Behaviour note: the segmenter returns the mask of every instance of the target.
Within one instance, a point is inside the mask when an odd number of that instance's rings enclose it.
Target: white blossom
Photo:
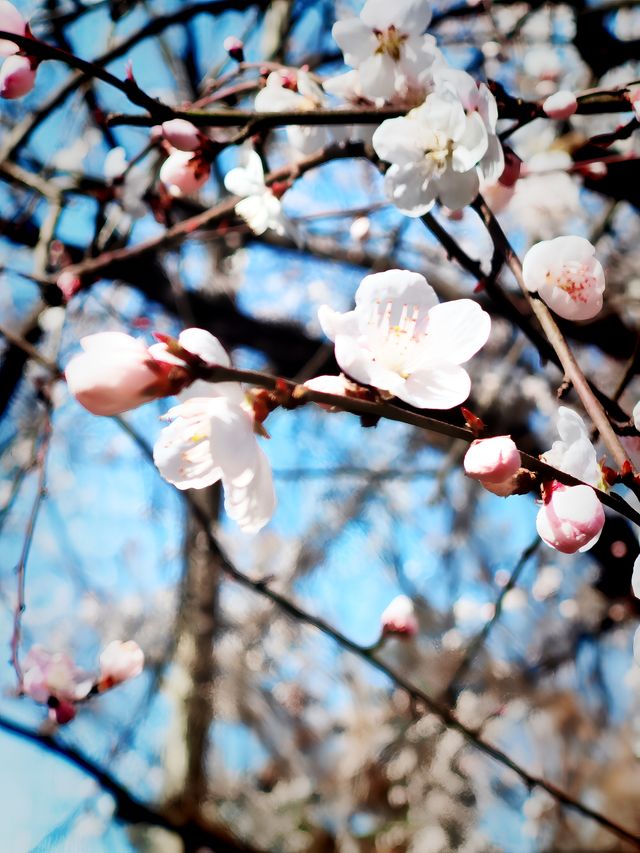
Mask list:
[[[441,58],[432,36],[423,34],[431,18],[431,9],[427,0],[398,0],[391,4],[383,0],[367,0],[358,17],[338,21],[333,27],[332,34],[344,54],[345,62],[359,72],[359,85],[364,96],[392,100],[396,97],[416,103],[422,100],[430,83],[432,68]]]
[[[489,135],[485,123],[477,110],[467,113],[460,99],[447,87],[440,92],[430,94],[421,106],[410,111],[406,116],[387,120],[373,134],[373,147],[380,158],[392,164],[385,175],[385,189],[394,204],[406,215],[417,217],[429,211],[437,199],[452,210],[462,208],[477,196],[480,183],[479,165],[489,150]]]
[[[335,342],[336,359],[343,371],[355,380],[387,392],[419,408],[448,409],[463,402],[470,393],[470,377],[461,365],[470,359],[485,343],[490,331],[490,316],[471,300],[463,299],[439,304],[436,294],[423,276],[406,270],[392,270],[364,277],[355,295],[355,309],[341,314],[324,305],[319,310],[319,320],[325,334]]]
[[[296,72],[295,91],[289,86],[289,78],[280,71],[274,71],[268,76],[265,87],[255,97],[255,109],[260,112],[288,112],[293,111],[312,112],[326,106],[327,97],[308,72],[300,70]],[[331,137],[327,127],[300,126],[290,125],[287,129],[287,138],[292,147],[303,156],[327,145]]]
[[[570,408],[561,406],[558,411],[556,426],[560,438],[553,442],[551,449],[543,455],[544,461],[556,468],[592,486],[602,487],[602,471],[599,464],[596,451],[590,439],[588,430],[582,418]]]

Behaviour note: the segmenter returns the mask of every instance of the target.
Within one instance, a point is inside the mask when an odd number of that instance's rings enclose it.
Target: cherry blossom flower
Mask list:
[[[170,410],[165,418],[172,421],[161,433],[154,447],[154,461],[162,477],[181,490],[193,488],[201,489],[221,480],[224,490],[224,503],[226,512],[245,532],[255,533],[268,523],[275,509],[275,497],[269,461],[256,441],[252,416],[243,408],[225,397],[194,397]]]
[[[29,56],[11,55],[0,66],[0,97],[7,99],[14,99],[25,96],[34,88],[36,75],[36,67]]]
[[[543,454],[543,460],[554,467],[591,485],[600,488],[604,485],[602,472],[595,449],[591,442],[588,430],[582,418],[570,408],[562,406],[558,410],[556,425],[560,438],[552,444],[551,449]]]
[[[412,98],[416,103],[423,99],[430,79],[432,67],[441,57],[432,36],[423,34],[431,18],[431,10],[428,0],[397,0],[393,5],[383,0],[367,0],[358,17],[337,21],[332,30],[333,36],[344,54],[346,64],[359,71],[360,89],[365,96],[390,100],[397,96],[403,99]]]
[[[143,671],[144,663],[144,653],[137,643],[133,641],[111,641],[100,654],[100,674],[99,689],[104,690],[114,686],[124,681],[138,676]]]
[[[491,323],[489,315],[470,299],[463,299],[440,304],[435,293],[422,275],[405,270],[392,270],[364,277],[355,295],[355,309],[341,314],[324,305],[319,310],[319,320],[325,334],[335,342],[336,359],[344,372],[358,382],[373,386],[419,408],[448,409],[463,402],[470,392],[470,378],[461,365],[470,359],[485,343],[489,335]]]
[[[198,380],[180,394],[181,403],[169,410],[164,419],[172,422],[162,430],[154,448],[154,461],[162,477],[179,489],[204,488],[221,480],[224,491],[226,512],[245,532],[255,533],[268,523],[275,510],[275,495],[269,461],[255,439],[253,414],[241,405],[243,394],[239,383],[209,383]],[[230,359],[220,343],[212,334],[200,329],[189,329],[180,334],[178,341],[184,349],[211,364],[230,366]],[[160,357],[172,358],[179,364],[179,359],[166,353],[161,356],[161,344],[150,349]]]
[[[290,87],[290,77],[279,71],[274,71],[268,76],[265,87],[255,97],[255,110],[262,112],[296,111],[311,112],[326,106],[326,98],[322,90],[308,72],[300,70],[295,75],[295,90]],[[292,125],[287,128],[287,138],[292,147],[302,155],[308,154],[328,144],[331,137],[327,127],[305,127]]]
[[[195,125],[184,119],[177,118],[164,122],[161,126],[161,132],[168,143],[175,149],[192,152],[196,151],[200,148],[205,138]]]
[[[164,162],[160,170],[159,177],[171,196],[178,197],[192,194],[201,188],[209,178],[211,167],[210,163],[200,153],[189,150],[182,150],[175,148]]]
[[[131,166],[127,160],[125,148],[118,146],[109,151],[104,161],[103,171],[106,179],[112,183],[114,198],[118,200],[123,210],[130,216],[137,219],[143,217],[148,211],[143,199],[149,185],[149,176],[145,170],[135,165]]]
[[[523,278],[528,291],[537,293],[552,310],[561,317],[571,320],[585,320],[595,317],[602,308],[605,282],[602,266],[594,256],[595,248],[587,239],[576,236],[563,236],[547,241],[539,242],[530,248],[523,261]]]
[[[632,411],[632,415],[634,423],[636,430],[640,431],[640,400],[634,407]]]
[[[22,36],[25,36],[27,31],[27,22],[17,8],[7,0],[0,0],[0,30]],[[0,56],[9,56],[19,52],[20,48],[13,42],[6,40],[0,40]]]
[[[568,90],[560,90],[545,99],[542,106],[543,112],[550,118],[558,120],[562,120],[568,118],[576,112],[578,104],[575,94]]]
[[[513,493],[515,482],[514,478],[521,466],[521,459],[519,451],[510,436],[497,436],[491,438],[474,440],[468,449],[464,459],[464,467],[466,475],[477,480],[487,489],[495,494],[506,496]]]
[[[381,626],[383,635],[388,635],[392,634],[408,638],[414,637],[419,632],[419,623],[417,618],[412,600],[406,595],[400,595],[393,599],[381,615]]]
[[[289,234],[294,240],[298,237],[295,227],[285,216],[280,200],[266,184],[262,162],[258,154],[251,149],[244,149],[241,156],[244,164],[229,171],[225,177],[224,184],[228,191],[244,198],[235,205],[235,212],[246,221],[253,232],[259,235],[270,229],[281,235]]]
[[[373,146],[379,157],[392,164],[385,175],[385,189],[390,199],[406,215],[417,217],[429,211],[437,199],[452,210],[460,209],[472,201],[478,193],[480,184],[479,166],[489,149],[489,135],[485,123],[477,109],[467,113],[460,99],[446,87],[440,92],[430,94],[421,106],[412,110],[405,116],[384,121],[373,135]]]
[[[37,644],[25,656],[22,666],[22,691],[38,703],[49,705],[51,718],[60,724],[67,723],[75,717],[75,703],[87,697],[93,685],[93,679],[77,667],[70,657],[63,653],[51,653]]]
[[[593,489],[587,485],[567,486],[555,481],[548,486],[545,501],[537,514],[536,527],[539,535],[547,545],[561,552],[569,554],[590,549],[598,540],[605,522],[605,515],[601,504]]]
[[[148,349],[141,341],[119,332],[103,332],[82,338],[80,342],[84,352],[74,357],[66,367],[65,376],[70,393],[89,411],[97,415],[109,416],[122,413],[157,398],[175,393],[189,380],[188,374],[175,368],[172,364],[155,359]]]

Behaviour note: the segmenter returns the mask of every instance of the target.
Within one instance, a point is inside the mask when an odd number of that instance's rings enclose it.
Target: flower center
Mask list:
[[[374,29],[374,33],[378,41],[378,46],[375,52],[377,54],[387,54],[396,62],[400,61],[401,53],[401,45],[407,40],[408,36],[398,31],[393,24],[386,30],[382,30]]]
[[[586,265],[577,261],[571,261],[563,264],[559,272],[554,275],[551,271],[547,271],[545,275],[547,280],[554,279],[554,284],[568,294],[574,301],[584,303],[588,301],[588,292],[595,286],[596,282],[593,276]]]
[[[367,341],[375,361],[406,379],[420,358],[424,339],[427,333],[428,314],[421,306],[403,304],[398,317],[398,304],[391,301],[384,303],[377,299],[372,308],[367,329]]]
[[[430,171],[434,172],[436,176],[440,176],[446,169],[450,157],[452,156],[454,142],[442,131],[432,131],[431,138],[428,142],[424,154],[431,167]]]

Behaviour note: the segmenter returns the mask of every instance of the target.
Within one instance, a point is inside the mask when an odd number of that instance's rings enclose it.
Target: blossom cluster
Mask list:
[[[21,689],[23,693],[37,702],[49,706],[49,717],[58,724],[68,723],[76,716],[78,704],[93,695],[101,693],[141,674],[144,666],[144,653],[135,641],[112,641],[101,652],[99,660],[100,673],[97,677],[79,668],[67,654],[60,652],[51,653],[41,646],[33,646],[25,657],[22,667]]]

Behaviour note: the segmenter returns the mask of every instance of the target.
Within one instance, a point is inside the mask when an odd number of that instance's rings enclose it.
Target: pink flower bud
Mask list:
[[[137,407],[153,399],[175,393],[188,382],[187,372],[175,366],[155,359],[142,342],[122,333],[114,332],[105,332],[85,337],[80,342],[85,352],[71,359],[65,371],[65,376],[70,393],[89,411],[97,415],[115,415]]]
[[[159,176],[161,181],[167,189],[170,195],[177,197],[194,193],[207,181],[210,173],[210,163],[200,156],[189,151],[174,149],[162,165]]]
[[[340,376],[332,375],[322,375],[311,379],[304,382],[304,386],[311,390],[323,393],[346,396],[347,391],[351,384],[342,373]],[[316,403],[322,408],[330,412],[340,411],[330,404],[320,403]]]
[[[238,62],[244,61],[244,44],[240,39],[234,36],[229,36],[223,41],[223,46],[231,58]]]
[[[203,137],[197,127],[187,120],[177,118],[163,123],[161,127],[164,138],[177,150],[191,152],[195,151],[202,145]]]
[[[468,449],[464,459],[464,466],[467,476],[480,481],[484,484],[500,484],[509,479],[521,468],[521,459],[519,451],[510,436],[497,436],[491,438],[474,440]]]
[[[576,112],[578,104],[576,97],[571,91],[565,90],[561,90],[546,98],[542,106],[544,113],[550,118],[559,120],[568,118]]]
[[[6,0],[0,0],[0,30],[11,33],[23,36],[26,34],[26,21],[14,5]],[[15,43],[7,40],[0,40],[0,56],[9,56],[21,50]]]
[[[67,302],[77,293],[81,286],[81,279],[71,272],[67,272],[63,271],[58,277],[56,284],[62,293],[65,303]]]
[[[536,523],[538,533],[545,543],[551,547],[564,553],[573,553],[587,550],[595,544],[599,537],[605,521],[605,515],[601,504],[592,488],[584,485],[570,487],[555,481],[548,487],[551,494],[539,510]]]
[[[57,701],[54,699],[50,705],[49,714],[50,718],[55,721],[58,725],[63,725],[68,723],[74,719],[76,715],[76,708],[73,703],[65,700]]]
[[[105,689],[140,675],[144,666],[144,653],[135,641],[113,641],[107,645],[100,655],[100,688]]]
[[[405,595],[400,595],[393,599],[381,615],[381,625],[383,634],[387,635],[390,634],[400,635],[408,638],[414,637],[418,633],[419,625],[415,612],[414,605],[410,598]]]
[[[16,55],[12,55],[5,60],[0,69],[0,97],[7,99],[16,99],[29,93],[34,88],[36,72],[29,57]]]

